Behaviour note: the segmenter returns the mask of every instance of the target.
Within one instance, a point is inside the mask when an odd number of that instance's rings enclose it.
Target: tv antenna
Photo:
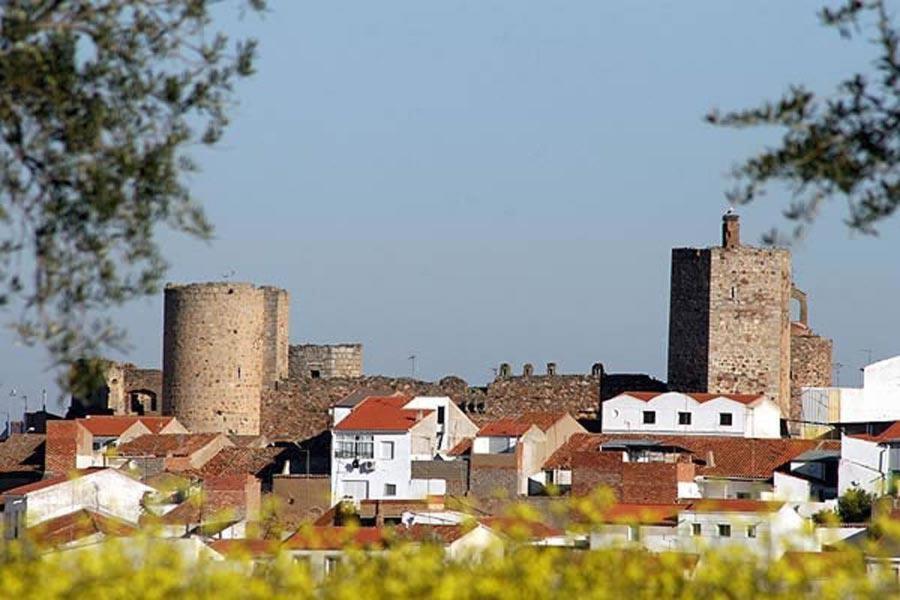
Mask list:
[[[411,377],[415,379],[416,373],[416,358],[417,358],[416,354],[411,354],[408,358],[411,364]]]
[[[865,348],[867,349],[861,349],[861,352],[866,354],[867,358],[866,366],[872,364],[873,354],[873,350],[869,348]]]
[[[840,379],[841,370],[845,365],[839,362],[834,362],[832,366],[835,370],[836,387],[840,387],[841,382]]]
[[[231,270],[227,272],[222,274],[222,279],[227,281],[228,280],[232,278],[236,275],[236,270],[232,269]]]

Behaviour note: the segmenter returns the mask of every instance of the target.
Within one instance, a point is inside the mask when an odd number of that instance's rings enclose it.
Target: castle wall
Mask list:
[[[709,301],[711,273],[711,254],[709,250],[683,248],[672,250],[669,325],[668,364],[668,383],[670,390],[687,392],[706,391],[708,384],[709,365],[710,305]]]
[[[174,414],[184,426],[193,432],[221,432],[241,434],[259,434],[260,395],[263,388],[266,330],[266,295],[263,289],[244,283],[225,282],[166,286],[164,300],[163,380],[164,414]]]
[[[832,355],[833,345],[831,340],[806,331],[791,336],[791,395],[790,418],[796,420],[802,419],[802,403],[801,392],[803,387],[815,387],[826,388],[832,386]]]
[[[711,248],[709,372],[708,391],[716,393],[765,393],[777,403],[786,417],[790,412],[790,326],[791,268],[789,251],[781,249],[764,249],[741,246],[733,248]]]
[[[289,370],[291,378],[348,378],[361,377],[363,373],[363,348],[361,344],[346,344],[326,345],[305,344],[289,346]]]
[[[270,286],[266,286],[262,288],[265,303],[264,324],[263,359],[263,386],[273,386],[279,381],[287,378],[289,369],[289,322],[290,300],[288,291]]]

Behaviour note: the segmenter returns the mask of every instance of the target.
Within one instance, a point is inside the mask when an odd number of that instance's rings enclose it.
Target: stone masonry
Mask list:
[[[669,339],[669,387],[676,391],[726,393],[764,393],[777,402],[786,416],[790,414],[790,327],[791,269],[790,254],[787,250],[749,247],[740,244],[738,216],[729,214],[723,220],[723,246],[703,249],[674,249],[672,255],[672,274]]]
[[[251,435],[260,433],[260,397],[268,382],[277,381],[279,358],[287,354],[278,345],[287,345],[287,323],[279,323],[279,318],[286,318],[287,311],[278,308],[287,304],[287,291],[263,288],[246,283],[219,282],[166,286],[164,300],[163,381],[164,413],[175,415],[191,432],[220,432]]]
[[[344,344],[326,345],[305,344],[290,346],[289,352],[290,376],[294,378],[349,378],[362,377],[363,371],[362,344]]]

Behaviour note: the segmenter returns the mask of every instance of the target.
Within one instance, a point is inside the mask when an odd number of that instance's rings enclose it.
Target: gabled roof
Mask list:
[[[0,444],[0,473],[7,473],[29,471],[43,471],[45,448],[45,435],[29,433],[21,434],[16,433],[11,435]]]
[[[117,451],[119,455],[129,457],[152,456],[156,457],[189,456],[208,445],[223,434],[215,433],[192,433],[186,434],[145,434],[118,446]]]
[[[601,511],[600,521],[609,524],[631,524],[676,526],[679,512],[684,509],[684,505],[668,504],[651,504],[617,503],[609,506]]]
[[[223,539],[209,542],[208,546],[221,555],[232,558],[269,556],[277,553],[279,544],[273,540],[261,539]]]
[[[338,550],[350,547],[385,547],[387,529],[378,527],[355,528],[332,526],[313,526],[311,527],[303,527],[285,540],[283,545],[285,549],[300,550]]]
[[[477,433],[477,437],[518,437],[525,434],[532,425],[545,432],[568,414],[564,411],[531,411],[514,418],[508,417],[492,421],[483,426]]]
[[[378,387],[374,388],[360,388],[351,393],[340,400],[333,405],[335,407],[352,408],[368,398],[373,397],[385,397],[393,395],[403,395],[400,393],[395,393],[390,388],[384,387]]]
[[[849,434],[848,437],[851,437],[879,443],[885,443],[889,442],[900,441],[900,421],[896,421],[889,426],[878,435],[864,434]]]
[[[197,471],[197,475],[201,478],[215,477],[224,475],[257,474],[274,465],[284,449],[275,447],[264,448],[227,447],[221,450]]]
[[[518,437],[525,434],[532,426],[532,424],[521,422],[516,419],[510,418],[503,418],[488,423],[481,428],[477,433],[477,437]]]
[[[168,416],[141,416],[97,415],[76,420],[81,425],[95,436],[104,437],[118,437],[135,424],[139,422],[149,429],[151,433],[158,433],[166,426],[173,421],[174,417]]]
[[[776,512],[784,506],[785,502],[775,501],[767,501],[744,499],[705,499],[690,503],[684,510],[686,511],[706,513],[723,512],[735,512],[768,513]]]
[[[600,452],[601,445],[632,440],[655,440],[664,445],[682,448],[691,454],[698,463],[697,472],[699,476],[759,479],[770,479],[774,471],[806,452],[813,450],[838,450],[841,444],[833,440],[823,440],[748,438],[717,436],[633,434],[594,434],[576,433],[569,438],[568,442],[555,451],[544,464],[544,469],[571,469],[573,455],[588,452]]]
[[[479,522],[493,531],[509,535],[520,538],[526,538],[534,540],[539,540],[564,535],[565,531],[553,527],[541,521],[528,520],[521,518],[502,516],[493,516],[479,519]]]
[[[67,475],[56,476],[31,483],[7,490],[2,494],[5,496],[16,496],[23,495],[47,488],[100,471],[107,470],[107,467],[92,467],[90,468],[70,471]]]
[[[406,396],[397,395],[393,396],[383,396],[369,397],[357,405],[350,413],[333,428],[339,431],[393,431],[400,432],[407,431],[419,423],[424,416],[434,411],[426,409],[407,409],[403,407],[412,400]]]
[[[125,537],[133,535],[136,531],[135,526],[123,520],[88,509],[81,509],[74,512],[42,522],[35,526],[28,529],[28,535],[31,540],[39,543],[53,546],[64,544],[86,538],[98,534],[102,534],[106,536]]]
[[[467,438],[464,438],[446,453],[449,456],[461,456],[470,454],[473,442],[473,438]]]
[[[726,394],[704,393],[663,392],[641,392],[637,391],[633,392],[624,392],[619,396],[626,395],[632,398],[646,402],[650,401],[664,394],[679,393],[689,397],[699,403],[703,403],[722,398],[734,401],[743,404],[750,405],[766,397],[762,394]]]

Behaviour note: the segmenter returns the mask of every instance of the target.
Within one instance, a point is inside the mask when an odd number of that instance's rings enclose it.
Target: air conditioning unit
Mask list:
[[[375,465],[374,461],[364,461],[361,466],[363,470],[369,471],[373,470]]]

